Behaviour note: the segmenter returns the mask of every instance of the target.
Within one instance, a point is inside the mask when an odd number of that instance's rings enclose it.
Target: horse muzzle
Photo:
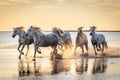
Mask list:
[[[13,39],[15,36],[16,35],[12,35]]]
[[[90,33],[90,36],[92,36],[92,33]]]
[[[27,36],[28,36],[28,34],[24,35]]]

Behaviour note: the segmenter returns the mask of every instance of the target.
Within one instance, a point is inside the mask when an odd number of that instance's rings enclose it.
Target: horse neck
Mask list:
[[[80,34],[81,38],[84,34],[82,31]]]
[[[62,37],[61,33],[58,31],[57,30],[57,35],[60,37]]]
[[[23,38],[21,37],[23,36],[25,32],[21,30],[21,32],[20,30],[18,34],[19,38]]]
[[[95,31],[92,36],[92,37],[94,40],[97,34]]]
[[[78,32],[77,34],[78,38],[80,35],[81,37],[85,34],[82,32],[79,34]]]
[[[42,41],[42,38],[40,37],[45,36],[40,32],[34,32],[35,39],[35,43],[37,41]],[[41,36],[41,34],[42,34],[42,35]]]

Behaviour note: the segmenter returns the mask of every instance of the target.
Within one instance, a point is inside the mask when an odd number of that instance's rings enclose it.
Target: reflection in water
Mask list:
[[[76,61],[76,72],[80,73],[81,74],[84,72],[86,72],[88,67],[88,58],[82,58],[77,60]]]
[[[20,60],[19,59],[18,67],[19,73],[19,77],[24,76],[35,75],[33,76],[46,75],[59,74],[57,73],[62,74],[60,73],[64,74],[62,73],[78,74],[84,74],[82,73],[86,74],[90,72],[92,74],[101,73],[105,72],[106,67],[107,69],[106,61],[107,63],[107,59],[105,58],[96,58],[92,59],[86,58],[82,58],[78,59],[64,59],[58,60],[60,59],[55,60],[43,59],[41,59],[36,62],[37,61],[25,61],[27,62]]]
[[[92,73],[94,74],[97,73],[101,73],[105,72],[105,70],[107,66],[105,63],[106,61],[107,60],[103,58],[97,59],[95,57],[95,60],[93,66],[94,64],[93,69]]]

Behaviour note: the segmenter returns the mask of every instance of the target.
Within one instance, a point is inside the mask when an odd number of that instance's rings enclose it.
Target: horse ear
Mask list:
[[[92,26],[96,29],[98,28],[96,26]]]
[[[15,29],[14,26],[13,29]]]
[[[22,29],[25,29],[23,28],[25,27],[21,26]]]

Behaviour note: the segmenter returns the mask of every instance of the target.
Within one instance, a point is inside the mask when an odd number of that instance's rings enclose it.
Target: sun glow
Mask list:
[[[44,0],[46,1],[42,1],[36,0],[38,1],[30,0],[7,0],[5,1],[0,1],[0,14],[1,12],[0,19],[0,31],[11,31],[13,26],[14,27],[23,26],[27,28],[32,25],[38,26],[42,28],[44,30],[48,30],[50,31],[54,26],[59,27],[65,30],[75,30],[79,27],[77,26],[82,26],[86,27],[83,29],[89,29],[89,26],[93,25],[97,26],[99,30],[120,30],[120,26],[119,28],[120,22],[119,24],[120,18],[120,14],[119,16],[120,11],[118,10],[120,6],[119,5],[120,1],[114,1],[114,3],[113,4],[112,0],[108,1],[108,0],[101,1],[95,0],[74,0],[71,1],[67,0],[52,0],[51,2]]]

